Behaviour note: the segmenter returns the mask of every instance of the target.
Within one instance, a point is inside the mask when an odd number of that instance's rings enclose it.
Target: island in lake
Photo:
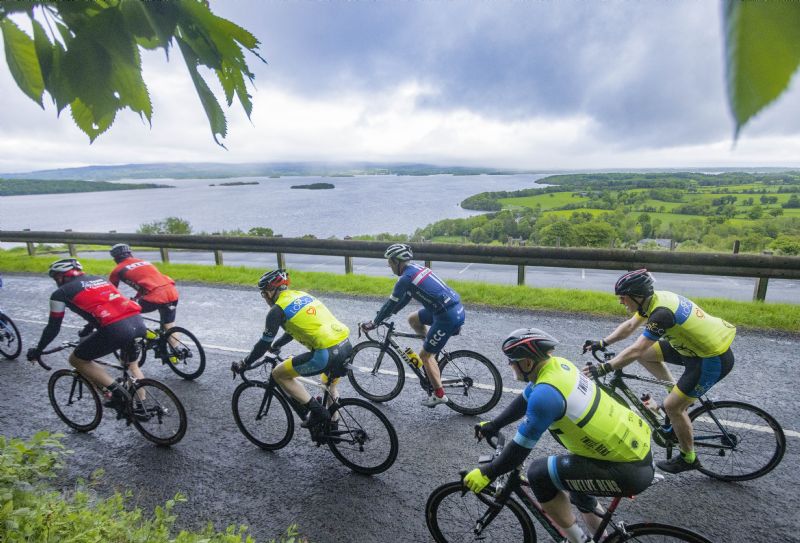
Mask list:
[[[249,182],[241,181],[237,181],[235,182],[225,182],[217,184],[211,184],[208,186],[231,186],[252,185],[257,185],[260,183],[256,181],[247,181]]]
[[[333,189],[336,187],[332,184],[328,183],[311,183],[313,184],[300,185],[296,185],[289,187],[292,189],[303,189],[316,190],[329,189]]]
[[[174,188],[169,185],[146,183],[122,183],[99,181],[65,180],[19,179],[10,179],[0,178],[0,197],[5,196],[52,194],[108,191],[165,188]]]

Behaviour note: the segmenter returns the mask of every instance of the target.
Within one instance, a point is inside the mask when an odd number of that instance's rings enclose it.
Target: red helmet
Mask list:
[[[258,282],[258,287],[260,290],[271,289],[282,287],[286,287],[291,283],[287,272],[283,268],[266,272],[262,275]]]
[[[533,328],[527,329],[518,329],[512,332],[504,341],[502,345],[502,350],[507,357],[512,361],[522,359],[532,359],[536,363],[546,360],[549,356],[549,354],[559,342],[553,337],[539,329]]]
[[[654,291],[653,285],[655,281],[651,274],[645,269],[640,269],[626,273],[618,279],[615,285],[615,295],[624,295],[642,297],[646,298],[653,295]]]

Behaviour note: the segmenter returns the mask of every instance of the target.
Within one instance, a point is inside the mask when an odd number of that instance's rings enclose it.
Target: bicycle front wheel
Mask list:
[[[456,412],[467,415],[479,415],[492,409],[500,400],[502,393],[502,379],[497,369],[489,359],[478,353],[465,350],[445,354],[440,358],[439,363],[442,384],[449,401],[448,405]]]
[[[162,360],[174,373],[187,380],[192,380],[200,376],[205,368],[205,353],[200,343],[192,333],[182,327],[173,327],[165,332],[162,345],[165,351]]]
[[[612,534],[606,539],[606,543],[638,542],[647,543],[677,542],[679,541],[693,543],[711,543],[711,541],[701,535],[690,530],[679,527],[664,524],[652,523],[643,523],[630,525],[625,527],[626,533],[616,533]]]
[[[346,466],[356,472],[371,475],[380,473],[392,466],[397,456],[399,447],[396,431],[387,417],[376,407],[358,398],[346,398],[340,400],[331,407],[331,423],[326,435],[327,444],[336,458]]]
[[[253,381],[240,383],[235,390],[232,399],[232,408],[234,419],[239,429],[246,438],[259,447],[266,450],[277,450],[287,445],[293,436],[294,428],[294,420],[290,409],[285,399],[271,390],[266,383]]]
[[[60,369],[52,374],[48,383],[48,393],[51,404],[59,418],[70,427],[80,432],[89,432],[98,426],[102,418],[102,408],[100,398],[94,386],[74,370]]]
[[[485,490],[480,494],[476,494],[466,489],[461,482],[457,481],[443,485],[434,490],[429,497],[425,509],[427,526],[434,540],[439,543],[472,542],[476,541],[498,543],[535,543],[536,536],[533,524],[523,508],[515,499],[509,498],[503,505],[497,504],[489,490]]]
[[[176,444],[184,437],[187,427],[187,416],[183,405],[169,387],[153,379],[142,379],[137,381],[132,391],[128,406],[129,415],[133,424],[145,438],[158,445],[167,446]]]
[[[14,359],[21,353],[21,337],[18,329],[10,317],[0,312],[0,352],[6,359]]]
[[[354,346],[351,358],[351,365],[348,375],[348,379],[359,395],[376,402],[386,402],[398,396],[404,384],[404,369],[401,361],[397,354],[391,349],[384,350],[382,344],[375,341],[365,341]]]
[[[728,481],[744,481],[761,477],[776,467],[780,462],[785,452],[786,442],[783,430],[777,421],[765,411],[747,403],[735,401],[719,401],[706,404],[691,411],[689,415],[693,425],[695,449],[702,466],[699,471],[713,478]]]

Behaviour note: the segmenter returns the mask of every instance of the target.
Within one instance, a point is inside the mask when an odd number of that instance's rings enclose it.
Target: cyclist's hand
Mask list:
[[[599,350],[604,352],[607,345],[602,339],[600,340],[586,340],[583,346],[583,354],[588,353],[590,350],[592,354]]]
[[[489,439],[497,436],[499,431],[495,424],[491,421],[484,421],[479,423],[474,426],[475,437],[479,442],[483,438]]]
[[[375,329],[378,325],[372,321],[366,321],[368,322],[361,323],[361,328],[366,331],[370,331]]]
[[[596,364],[590,364],[583,368],[584,375],[589,376],[596,380],[597,379],[605,375],[614,371],[610,363],[606,362]]]
[[[94,331],[94,325],[90,323],[88,323],[78,332],[78,336],[81,338],[87,337],[89,335]]]
[[[475,468],[464,477],[463,482],[468,489],[477,494],[481,492],[490,482],[490,479],[481,472],[479,468]]]
[[[26,354],[26,357],[28,361],[33,362],[37,361],[40,357],[42,353],[42,351],[37,348],[29,348]]]
[[[231,364],[231,370],[233,373],[233,377],[235,380],[236,375],[240,374],[247,365],[246,359],[240,361],[236,361]]]

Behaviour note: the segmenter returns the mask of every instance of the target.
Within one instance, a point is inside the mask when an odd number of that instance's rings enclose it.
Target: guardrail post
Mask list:
[[[353,272],[353,260],[352,256],[345,256],[345,273],[348,274],[352,274]]]
[[[525,286],[525,265],[518,265],[518,271],[517,284],[521,286]]]
[[[277,258],[277,262],[278,268],[283,269],[285,269],[286,266],[285,261],[285,256],[283,253],[279,252],[277,253],[276,254]]]
[[[425,260],[424,265],[426,266],[424,267],[431,268],[432,266],[432,262],[429,260]]]
[[[220,250],[214,250],[214,253],[215,263],[218,267],[223,265],[223,252]]]
[[[160,248],[159,248],[161,259],[163,263],[168,263],[170,262],[169,257],[169,251],[167,247],[162,247]]]
[[[740,249],[740,239],[739,241],[738,239],[734,241],[733,246],[733,254],[738,254]]]
[[[765,301],[768,283],[769,278],[765,277],[757,278],[754,290],[753,301],[758,301],[762,302]]]
[[[71,257],[76,257],[77,255],[74,243],[67,243],[68,252]],[[73,231],[71,229],[67,229],[64,231],[68,233],[71,232]]]
[[[29,241],[26,242],[27,251],[29,256],[35,256],[35,252],[36,252],[34,243]],[[31,230],[29,229],[24,229],[22,230],[28,232]]]

